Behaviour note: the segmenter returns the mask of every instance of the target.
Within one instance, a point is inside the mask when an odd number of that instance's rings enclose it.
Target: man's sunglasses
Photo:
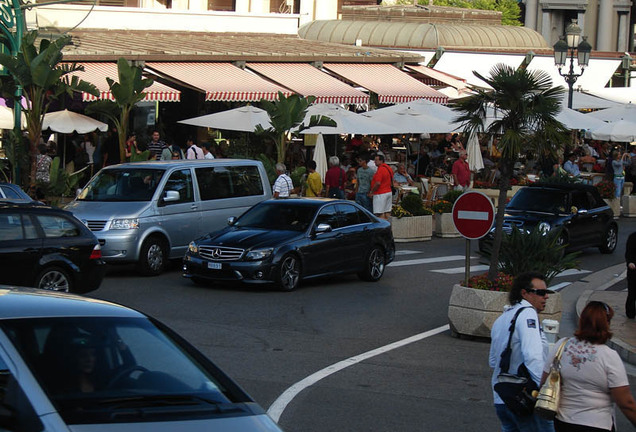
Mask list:
[[[527,292],[537,294],[535,295],[541,296],[545,296],[550,293],[553,293],[553,291],[545,289],[528,289]]]

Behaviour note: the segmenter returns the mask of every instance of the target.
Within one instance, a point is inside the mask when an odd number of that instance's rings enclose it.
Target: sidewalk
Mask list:
[[[611,329],[613,333],[613,337],[607,344],[618,352],[625,362],[636,365],[636,320],[626,318],[625,309],[626,292],[621,291],[626,288],[625,273],[625,265],[621,263],[592,274],[561,290],[563,305],[563,314],[559,331],[559,335],[563,337],[573,334],[576,328],[579,314],[589,301],[602,301],[613,307],[615,314],[611,323]]]

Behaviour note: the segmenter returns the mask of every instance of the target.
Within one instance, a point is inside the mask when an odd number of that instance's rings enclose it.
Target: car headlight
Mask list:
[[[544,234],[548,233],[551,229],[551,227],[549,223],[545,222],[541,222],[538,226],[538,230],[542,233]]]
[[[118,230],[139,229],[139,222],[137,218],[132,219],[115,219],[111,222],[110,229],[113,230]]]
[[[245,257],[248,260],[262,260],[267,258],[272,254],[273,250],[273,248],[268,248],[264,249],[256,249],[248,252]]]
[[[189,243],[188,248],[189,252],[193,254],[198,254],[199,250],[198,246],[194,241]]]

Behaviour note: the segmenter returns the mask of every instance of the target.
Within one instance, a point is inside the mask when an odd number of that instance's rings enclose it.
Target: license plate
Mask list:
[[[208,262],[208,268],[211,269],[220,270],[222,269],[222,265],[221,263],[213,262]]]

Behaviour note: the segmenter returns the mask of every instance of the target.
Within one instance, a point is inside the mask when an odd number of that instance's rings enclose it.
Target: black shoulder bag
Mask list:
[[[538,386],[531,377],[524,363],[519,366],[516,375],[510,373],[511,347],[511,342],[517,319],[522,310],[528,307],[521,307],[515,314],[511,322],[509,329],[510,332],[506,349],[502,352],[499,366],[501,371],[498,377],[498,382],[494,385],[494,389],[504,402],[507,407],[515,414],[519,416],[527,416],[532,415],[538,391]]]

